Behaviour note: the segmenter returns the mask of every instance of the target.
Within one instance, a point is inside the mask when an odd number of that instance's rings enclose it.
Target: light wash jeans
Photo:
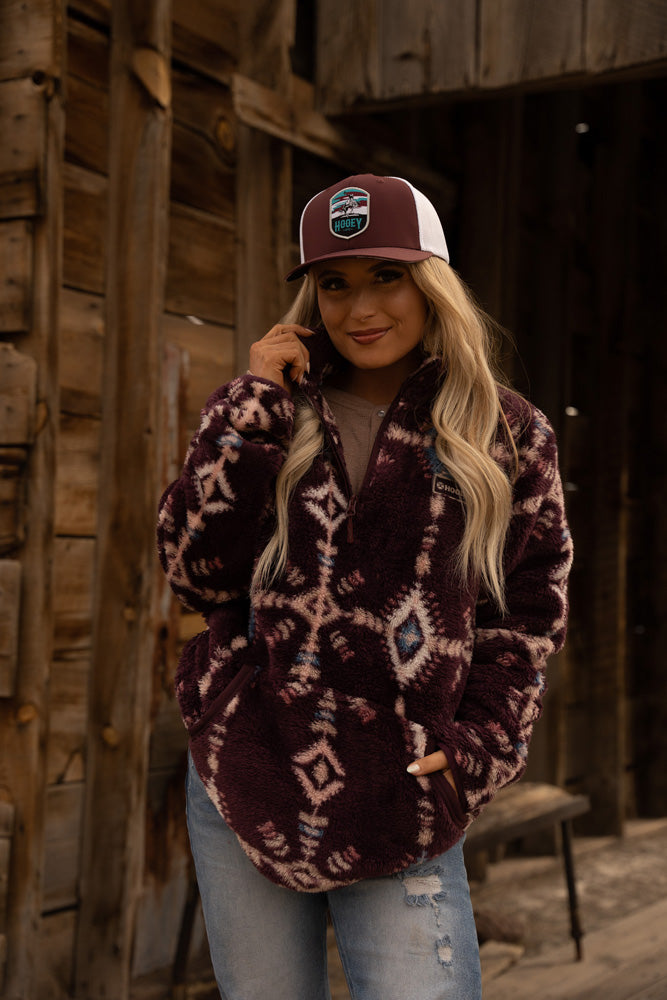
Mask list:
[[[213,805],[190,758],[186,785],[188,826],[215,975],[222,1000],[330,1000],[326,963],[326,923],[329,910],[352,1000],[481,1000],[481,980],[478,945],[462,851],[463,840],[440,857],[415,865],[395,875],[368,879],[325,893],[303,893],[277,886],[256,870]]]

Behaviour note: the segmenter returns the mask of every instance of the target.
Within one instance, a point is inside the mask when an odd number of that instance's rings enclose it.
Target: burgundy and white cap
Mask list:
[[[415,262],[434,256],[450,261],[443,229],[434,207],[424,195],[405,179],[362,174],[349,177],[314,196],[306,205],[301,216],[300,233],[301,263],[285,277],[289,281],[301,276],[316,262],[343,257],[371,257],[406,262]]]

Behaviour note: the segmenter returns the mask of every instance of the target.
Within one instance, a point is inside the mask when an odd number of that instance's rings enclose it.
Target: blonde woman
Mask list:
[[[232,1000],[322,1000],[327,996],[325,921],[330,913],[352,997],[367,1000],[475,1000],[481,995],[479,957],[462,851],[465,830],[499,788],[522,775],[533,722],[539,716],[546,658],[563,644],[567,615],[566,582],[571,556],[553,433],[544,415],[497,381],[490,364],[488,325],[450,266],[443,229],[431,203],[405,179],[358,174],[314,196],[301,214],[301,263],[287,279],[304,279],[290,314],[251,347],[248,373],[217,390],[208,401],[182,472],[161,501],[159,536],[162,564],[178,597],[205,615],[208,628],[185,646],[176,688],[190,742],[187,794],[188,824],[220,997]]]

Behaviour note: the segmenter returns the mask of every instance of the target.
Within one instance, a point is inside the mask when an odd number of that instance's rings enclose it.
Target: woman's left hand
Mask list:
[[[443,751],[437,751],[429,755],[410,764],[407,769],[409,773],[416,775],[427,775],[438,771],[442,771],[452,787],[456,791],[455,783],[447,758]]]

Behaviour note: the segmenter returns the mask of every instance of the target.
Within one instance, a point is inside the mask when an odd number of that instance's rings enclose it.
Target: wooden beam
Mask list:
[[[323,159],[337,163],[348,172],[368,172],[405,176],[428,192],[438,191],[439,204],[445,208],[453,208],[456,197],[456,187],[440,174],[397,150],[376,144],[348,129],[335,124],[315,109],[313,88],[300,82],[293,81],[290,99],[277,90],[268,88],[240,74],[235,74],[232,80],[232,88],[235,112],[240,122]]]
[[[75,996],[90,1000],[111,996],[120,1000],[128,996],[136,908],[142,885],[151,677],[154,641],[151,596],[158,570],[154,552],[154,522],[159,489],[161,330],[166,270],[171,124],[170,90],[171,8],[169,0],[149,0],[139,6],[131,0],[117,0],[112,9],[109,182],[106,291],[106,333],[102,409],[102,430],[97,565],[94,592],[94,619],[79,920],[77,936]]]

